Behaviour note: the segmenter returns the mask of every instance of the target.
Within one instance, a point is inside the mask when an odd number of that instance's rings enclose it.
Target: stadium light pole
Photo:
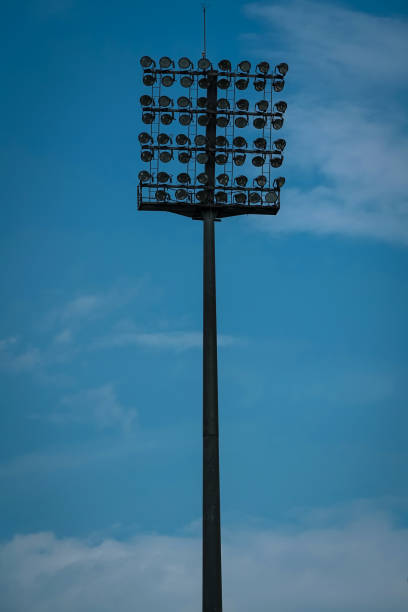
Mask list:
[[[242,61],[234,71],[229,60],[222,60],[215,70],[204,53],[195,70],[189,58],[182,57],[178,62],[178,69],[169,57],[161,57],[158,65],[148,56],[142,57],[143,83],[152,89],[150,94],[141,96],[144,123],[150,126],[150,132],[144,132],[138,136],[142,147],[141,158],[151,166],[139,173],[138,198],[138,210],[167,211],[203,221],[203,485],[202,612],[222,612],[221,539],[220,512],[218,390],[217,357],[216,293],[214,222],[226,217],[248,214],[276,215],[280,207],[280,190],[286,180],[282,177],[271,179],[271,169],[279,167],[283,160],[282,152],[286,144],[283,139],[272,140],[272,131],[282,128],[286,102],[279,101],[273,105],[273,93],[282,91],[288,67],[286,63],[278,64],[270,74],[268,62],[260,62],[252,73],[250,61]],[[242,174],[234,176],[235,165],[241,167],[251,154],[252,166],[262,172],[247,187],[248,177]],[[189,171],[178,173],[174,184],[172,178],[177,173],[160,171],[160,163],[174,163],[174,154],[195,175],[192,181]],[[236,93],[246,89],[252,80],[255,92],[264,96],[249,111],[250,103],[247,99],[236,99]],[[187,128],[187,134],[178,134],[174,142],[171,136],[160,131],[160,124],[170,125],[178,115],[180,125]],[[177,76],[188,94],[178,97],[176,104],[162,90],[175,84]],[[258,135],[250,148],[244,137],[235,136],[235,131],[249,126],[249,118],[253,119],[253,128]],[[216,165],[223,166],[223,172],[216,178]],[[204,166],[205,172],[197,172],[197,164]],[[200,96],[200,89],[206,90],[206,96]],[[200,132],[200,127],[205,128],[205,135]],[[269,100],[264,99],[268,89]],[[217,136],[217,127],[223,132]],[[224,93],[218,98],[219,90]]]

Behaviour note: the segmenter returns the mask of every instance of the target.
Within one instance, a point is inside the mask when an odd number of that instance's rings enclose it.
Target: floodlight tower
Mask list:
[[[141,95],[142,120],[150,129],[140,134],[141,158],[150,168],[139,173],[138,210],[171,212],[203,221],[204,232],[203,277],[203,573],[202,612],[222,612],[218,407],[216,305],[214,222],[226,217],[251,214],[276,215],[280,207],[280,190],[286,180],[282,177],[272,178],[271,171],[281,165],[286,141],[281,138],[274,140],[273,132],[283,126],[286,102],[273,100],[274,94],[282,91],[288,67],[287,63],[279,63],[271,73],[269,62],[261,61],[253,71],[248,60],[241,61],[235,70],[228,59],[220,61],[216,69],[204,54],[195,67],[189,58],[181,57],[177,65],[168,57],[161,57],[157,65],[148,55],[141,58],[144,85],[150,88],[149,94]],[[185,131],[174,136],[161,131],[161,125],[169,126],[177,119]],[[175,83],[178,78],[184,93],[174,100],[164,92]],[[254,102],[238,96],[253,82],[255,95],[262,98]],[[235,167],[241,168],[248,160],[252,162],[246,175],[236,172]],[[238,132],[248,127],[252,144]],[[161,163],[168,164],[169,171],[161,171]],[[184,166],[182,173],[176,167],[177,161]],[[221,171],[216,177],[217,165]]]

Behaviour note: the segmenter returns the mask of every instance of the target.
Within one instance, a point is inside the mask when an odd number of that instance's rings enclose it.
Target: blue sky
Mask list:
[[[201,4],[184,1],[146,5],[123,1],[35,0],[2,4],[1,190],[2,194],[0,364],[2,399],[0,438],[0,556],[3,608],[8,612],[143,610],[200,610],[202,225],[175,215],[136,211],[137,172],[143,167],[139,157],[141,74],[138,59],[143,55],[199,58],[201,51]],[[208,56],[212,59],[288,61],[290,68],[282,97],[289,103],[282,135],[288,141],[282,173],[286,178],[278,217],[229,219],[216,226],[224,594],[226,610],[344,612],[403,612],[408,602],[407,411],[408,202],[407,85],[408,21],[405,3],[289,1],[246,3],[227,1],[208,5]]]

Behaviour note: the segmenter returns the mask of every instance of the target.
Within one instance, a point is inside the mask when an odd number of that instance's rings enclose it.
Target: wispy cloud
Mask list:
[[[407,80],[408,70],[405,58],[408,54],[408,21],[402,18],[379,17],[330,4],[296,0],[283,3],[246,5],[246,12],[253,19],[260,20],[272,31],[275,48],[271,50],[269,40],[260,35],[251,43],[258,53],[289,60],[291,67],[287,83],[289,104],[285,129],[287,140],[287,186],[282,193],[282,208],[275,220],[252,220],[256,226],[271,232],[301,231],[322,234],[339,234],[351,236],[364,236],[408,245],[408,179],[405,169],[408,162],[408,132],[402,99]]]
[[[342,612],[349,610],[364,612],[405,611],[408,604],[407,572],[408,562],[408,529],[394,527],[389,516],[366,512],[338,525],[323,528],[315,525],[296,530],[253,529],[234,532],[224,529],[223,556],[224,600],[225,608],[239,612],[269,612],[272,608],[291,612]],[[201,577],[201,551],[199,538],[144,535],[125,541],[105,539],[96,542],[75,538],[57,538],[51,532],[17,536],[0,547],[2,601],[7,610],[41,612],[48,610],[87,612],[107,612],[116,609],[127,612],[136,608],[147,612],[173,610],[188,612],[200,609]]]
[[[7,371],[18,373],[23,372],[31,372],[39,368],[43,362],[43,357],[40,350],[35,347],[22,347],[16,337],[10,337],[0,341],[0,369]]]
[[[123,347],[124,346],[134,345],[149,348],[182,351],[202,347],[202,332],[188,331],[156,332],[117,331],[95,342],[95,348]],[[237,338],[222,334],[218,336],[218,345],[221,347],[236,345],[242,342]]]

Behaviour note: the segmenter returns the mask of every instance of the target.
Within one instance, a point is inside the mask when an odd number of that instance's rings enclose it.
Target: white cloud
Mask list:
[[[61,424],[69,422],[91,424],[101,429],[118,428],[126,432],[130,431],[134,425],[137,417],[136,409],[128,408],[123,406],[118,399],[112,384],[106,384],[98,388],[83,390],[77,393],[63,397],[60,402],[62,409],[46,415],[46,419]]]
[[[341,526],[321,527],[311,526],[296,530],[223,530],[223,576],[224,610],[239,612],[269,612],[274,609],[289,612],[365,612],[406,611],[408,603],[408,529],[394,527],[388,517],[377,513],[355,515]],[[72,538],[56,538],[51,532],[17,536],[0,546],[1,588],[4,612],[72,612],[110,612],[115,609],[125,612],[137,610],[156,612],[172,610],[191,612],[201,610],[201,550],[199,538],[146,535],[123,541],[108,539],[97,542]]]
[[[257,227],[272,232],[304,231],[320,234],[339,234],[351,236],[364,236],[408,245],[408,176],[405,169],[408,162],[408,145],[406,116],[400,100],[400,90],[406,88],[408,68],[405,58],[408,54],[408,22],[402,19],[379,17],[330,4],[299,1],[292,2],[248,5],[245,11],[253,18],[260,19],[273,31],[275,44],[279,52],[279,60],[288,58],[291,68],[287,80],[289,106],[283,135],[289,141],[282,173],[287,175],[288,181],[282,192],[282,207],[277,218],[250,220]],[[270,50],[270,41],[258,36],[256,52],[276,57],[276,50]]]
[[[59,333],[55,336],[54,341],[58,344],[68,344],[72,342],[72,331],[69,329],[65,329]]]
[[[182,351],[202,347],[202,332],[197,332],[193,331],[153,332],[119,331],[115,331],[110,335],[100,340],[95,343],[95,348],[112,347],[120,347],[134,345],[158,349],[166,349],[178,351]],[[223,347],[239,344],[240,340],[231,336],[225,335],[218,335],[218,346]]]
[[[4,370],[18,373],[23,372],[31,372],[39,368],[44,360],[40,350],[35,347],[31,347],[23,349],[19,347],[18,339],[15,337],[10,337],[0,341],[0,368]]]

